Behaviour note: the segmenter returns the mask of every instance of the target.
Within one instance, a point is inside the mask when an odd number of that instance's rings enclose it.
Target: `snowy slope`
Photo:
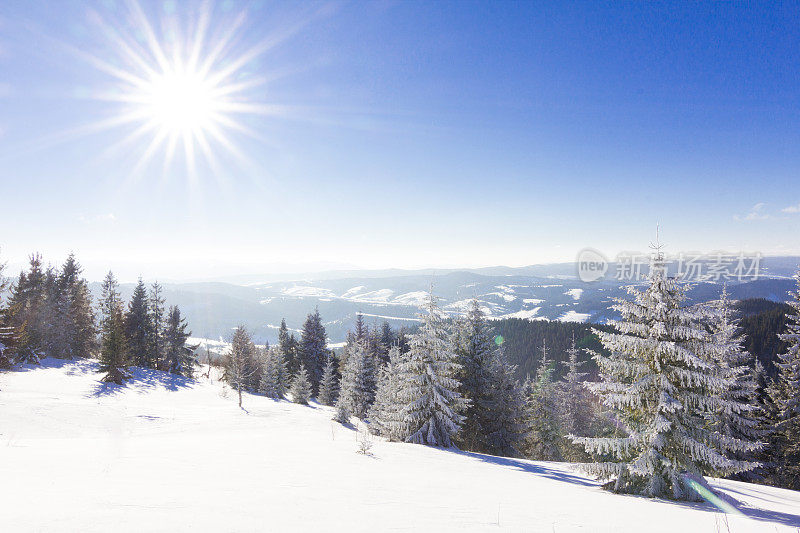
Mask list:
[[[729,494],[745,504],[746,516],[722,515],[709,505],[678,504],[610,494],[564,465],[497,458],[376,440],[370,457],[357,454],[356,432],[330,421],[331,409],[319,406],[305,407],[246,394],[243,411],[237,408],[235,396],[216,381],[191,382],[137,369],[135,381],[123,388],[98,384],[94,363],[49,361],[41,368],[0,375],[0,528],[4,531],[369,531],[398,530],[429,531],[544,531],[548,532],[693,531],[705,532],[796,531],[800,523],[800,493],[734,482],[722,482]]]

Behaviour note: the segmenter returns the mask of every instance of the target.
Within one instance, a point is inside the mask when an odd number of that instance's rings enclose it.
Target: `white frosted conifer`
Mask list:
[[[402,356],[397,346],[392,346],[388,353],[388,362],[380,369],[375,400],[369,411],[369,422],[374,431],[392,441],[400,441],[409,435],[405,418],[404,405],[401,400],[404,376],[400,369]]]
[[[794,489],[800,489],[800,271],[794,275],[798,290],[791,293],[791,299],[788,303],[793,311],[787,318],[786,331],[778,336],[787,346],[786,351],[778,356],[778,377],[769,389],[769,395],[774,409],[774,432],[771,442],[771,458],[774,463],[774,478],[780,485]]]
[[[405,411],[409,432],[406,441],[415,443],[447,447],[453,446],[453,438],[458,432],[464,417],[458,413],[463,409],[465,403],[458,391],[459,383],[456,377],[460,368],[443,318],[434,296],[429,292],[423,311],[420,315],[421,325],[417,333],[412,335],[410,341],[410,350],[403,359],[400,368],[405,377],[401,398]]]
[[[311,383],[309,379],[308,373],[305,368],[304,363],[301,362],[292,382],[290,393],[292,397],[292,402],[300,404],[307,405],[311,397]]]
[[[615,332],[595,331],[610,356],[594,353],[603,381],[589,386],[612,411],[627,435],[611,437],[573,437],[574,442],[582,444],[589,453],[600,459],[584,466],[589,473],[606,480],[615,491],[679,499],[699,499],[692,480],[704,475],[719,472],[734,473],[752,469],[753,463],[729,458],[721,448],[735,446],[734,440],[710,429],[707,423],[709,414],[716,413],[725,400],[721,397],[731,381],[720,376],[708,355],[713,341],[702,321],[702,313],[684,306],[685,291],[676,280],[667,276],[663,255],[658,246],[651,262],[648,286],[643,290],[628,287],[633,300],[617,299],[613,308],[621,314],[621,320],[609,321]]]
[[[319,403],[328,406],[332,406],[335,404],[338,394],[338,383],[334,358],[329,354],[320,383],[318,398]]]

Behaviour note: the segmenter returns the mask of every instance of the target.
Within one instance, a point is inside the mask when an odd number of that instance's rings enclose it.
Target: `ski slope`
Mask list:
[[[610,494],[566,465],[508,459],[375,440],[370,455],[358,454],[357,431],[331,422],[331,408],[298,405],[245,394],[243,411],[238,408],[235,394],[215,379],[192,382],[153,371],[135,370],[135,380],[124,387],[100,384],[93,363],[46,360],[42,366],[0,376],[0,531],[382,531],[683,532],[797,531],[800,526],[800,492],[725,481],[712,483],[740,502],[741,514],[724,515],[709,504],[683,504]]]

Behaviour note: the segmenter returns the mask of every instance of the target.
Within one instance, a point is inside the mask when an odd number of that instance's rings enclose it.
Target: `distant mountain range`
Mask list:
[[[282,317],[286,319],[289,328],[299,330],[308,313],[319,307],[331,344],[344,341],[357,313],[363,313],[368,323],[379,323],[386,319],[394,327],[415,324],[419,306],[431,285],[445,311],[452,315],[464,314],[472,298],[478,298],[486,314],[495,319],[514,317],[535,320],[546,320],[602,322],[612,315],[608,308],[612,298],[626,295],[625,287],[632,282],[607,279],[590,283],[580,282],[574,262],[550,265],[535,265],[517,268],[502,267],[456,270],[433,270],[331,271],[290,276],[277,274],[243,276],[216,281],[201,281],[189,283],[164,283],[165,297],[169,305],[179,305],[196,337],[228,340],[234,328],[241,324],[249,328],[259,342],[275,342]],[[791,278],[800,262],[799,257],[769,257],[761,260],[762,279],[742,282],[728,281],[730,295],[735,299],[764,298],[774,301],[785,301],[795,284]],[[694,284],[688,293],[692,302],[712,300],[720,294],[721,282],[707,281]],[[124,298],[129,298],[133,284],[123,284],[122,289]],[[92,289],[99,294],[99,284],[92,284]]]

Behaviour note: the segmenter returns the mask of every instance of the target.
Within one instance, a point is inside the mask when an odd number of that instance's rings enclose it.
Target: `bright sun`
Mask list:
[[[190,175],[195,174],[197,157],[201,156],[214,171],[219,168],[217,147],[241,162],[246,159],[234,142],[234,134],[255,135],[241,120],[249,115],[275,115],[277,107],[254,103],[250,97],[266,81],[251,75],[251,63],[276,43],[275,39],[262,41],[236,52],[242,41],[240,33],[246,16],[243,12],[225,27],[210,28],[213,7],[206,2],[198,12],[187,18],[190,27],[182,28],[178,17],[173,15],[155,25],[151,23],[138,3],[132,0],[128,4],[130,25],[124,29],[106,23],[95,13],[94,18],[108,41],[104,50],[112,55],[108,58],[82,53],[93,65],[116,80],[113,86],[96,95],[97,99],[120,103],[115,116],[99,124],[97,130],[123,126],[132,127],[128,135],[109,149],[128,150],[133,147],[144,146],[133,171],[143,170],[157,154],[164,154],[164,167],[169,166],[176,152],[182,152]]]
[[[167,135],[195,136],[208,128],[214,119],[215,114],[222,110],[224,102],[214,94],[214,87],[198,73],[181,69],[156,76],[142,88],[142,92],[144,112],[150,115],[150,120]]]

